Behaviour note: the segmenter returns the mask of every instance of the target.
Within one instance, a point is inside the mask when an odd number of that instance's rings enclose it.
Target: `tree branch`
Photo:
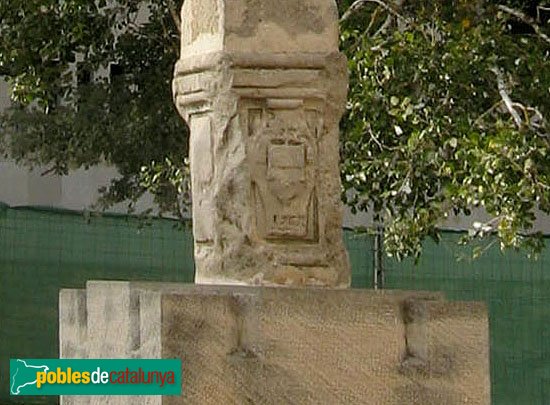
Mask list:
[[[373,36],[375,38],[385,32],[390,25],[392,21],[392,19],[391,15],[388,15],[385,21],[382,25],[376,32]]]
[[[496,67],[494,67],[490,70],[496,75],[499,93],[506,107],[512,116],[519,129],[522,125],[522,121],[520,116],[514,107],[514,104],[511,99],[507,92],[502,72]]]
[[[498,9],[517,18],[523,22],[531,26],[539,37],[549,44],[550,44],[550,37],[543,32],[541,28],[534,19],[520,11],[511,8],[503,5],[497,5]]]
[[[11,73],[9,69],[7,68],[1,67],[0,65],[0,77],[5,76],[9,76]]]
[[[542,6],[538,5],[540,6],[537,6],[537,20],[539,23],[542,22],[541,19],[541,11],[545,12],[549,12],[550,11],[550,7],[546,7]]]
[[[182,26],[181,28],[182,23],[181,19],[177,10],[176,3],[175,5],[173,0],[168,0],[168,5],[170,13],[175,25],[176,25],[177,29],[181,36],[181,32]]]
[[[473,126],[477,127],[481,125],[483,121],[483,119],[497,109],[503,102],[504,101],[500,100],[499,101],[492,105],[488,110],[484,112],[474,121]]]
[[[368,34],[374,25],[374,24],[380,12],[381,8],[379,5],[374,11],[371,16],[371,18],[369,24],[365,30],[365,33]]]
[[[409,23],[408,19],[403,16],[399,13],[393,8],[381,0],[356,0],[341,17],[340,22],[341,23],[347,20],[356,12],[365,6],[369,3],[373,3],[377,4],[398,18],[403,20]]]

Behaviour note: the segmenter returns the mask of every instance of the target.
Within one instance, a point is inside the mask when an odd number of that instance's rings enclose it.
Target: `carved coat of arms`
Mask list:
[[[311,114],[318,114],[314,111],[306,111],[302,105],[297,106],[291,105],[296,108],[255,109],[249,111],[249,154],[251,158],[253,198],[256,209],[256,225],[261,237],[270,240],[284,239],[289,240],[315,241],[317,237],[317,224],[316,173],[318,164],[317,139],[318,128],[312,128],[308,119]]]

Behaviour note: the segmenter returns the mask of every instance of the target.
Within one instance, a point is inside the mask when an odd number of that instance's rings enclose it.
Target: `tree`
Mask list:
[[[178,10],[181,5],[170,0],[150,1],[121,0],[116,2],[76,0],[59,1],[55,0],[36,1],[2,0],[0,4],[0,72],[11,84],[14,107],[2,117],[0,138],[4,151],[17,161],[31,166],[43,165],[48,167],[47,173],[67,174],[70,169],[90,166],[103,162],[116,166],[121,175],[102,191],[101,207],[129,200],[129,209],[146,190],[152,192],[162,211],[181,215],[185,209],[180,196],[185,169],[183,164],[187,151],[187,130],[172,103],[171,80],[174,65],[179,56]]]
[[[526,246],[540,250],[540,240],[530,232],[536,210],[550,213],[550,174],[548,113],[550,109],[549,8],[538,0],[527,3],[510,0],[494,2],[456,0],[442,2],[393,0],[338,0],[342,30],[342,48],[349,58],[351,82],[347,114],[342,124],[342,174],[345,202],[354,210],[374,210],[385,225],[385,250],[398,258],[420,255],[422,239],[430,236],[438,240],[438,223],[450,213],[469,214],[471,207],[483,207],[494,219],[475,228],[470,237],[496,233],[502,248]],[[17,160],[29,164],[48,164],[53,172],[65,174],[70,168],[93,165],[103,160],[116,166],[122,175],[103,193],[103,206],[126,200],[134,201],[147,190],[152,192],[163,210],[178,214],[185,210],[188,173],[184,162],[187,151],[187,130],[174,110],[170,89],[173,65],[178,57],[178,11],[182,1],[159,0],[155,2],[120,0],[115,4],[77,0],[31,2],[0,0],[0,73],[10,79],[16,104],[2,122],[3,149]],[[136,17],[145,7],[150,15],[146,23],[136,24]],[[93,73],[111,69],[109,80]],[[77,70],[78,87],[70,69]]]
[[[408,255],[419,257],[422,239],[428,236],[439,239],[438,223],[451,213],[469,215],[472,207],[483,207],[492,218],[488,223],[477,224],[465,241],[477,236],[496,234],[502,247],[527,247],[536,252],[541,248],[540,236],[531,232],[536,209],[550,214],[550,130],[547,119],[550,108],[550,48],[548,8],[534,2],[512,2],[452,1],[448,2],[360,0],[348,3],[349,7],[342,17],[342,45],[350,60],[351,82],[348,113],[343,125],[342,170],[346,202],[355,210],[373,209],[385,223],[385,250],[398,258]],[[483,251],[479,246],[474,255]],[[525,4],[525,9],[513,8]]]

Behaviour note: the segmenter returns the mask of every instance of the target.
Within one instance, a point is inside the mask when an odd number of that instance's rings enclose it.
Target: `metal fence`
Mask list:
[[[497,243],[476,260],[471,259],[471,247],[463,247],[458,244],[461,234],[456,232],[445,232],[439,245],[429,240],[425,243],[422,257],[416,265],[413,260],[401,262],[385,258],[375,271],[375,236],[347,234],[348,247],[353,266],[354,287],[373,288],[374,274],[378,272],[378,281],[383,280],[385,288],[396,289],[442,291],[451,300],[473,300],[486,302],[489,310],[491,355],[492,404],[497,405],[550,405],[550,238],[546,238],[546,249],[537,261],[528,259],[523,252],[508,251],[502,254]]]
[[[175,221],[155,220],[145,226],[139,219],[123,216],[90,216],[66,211],[0,207],[0,403],[17,404],[17,397],[9,397],[9,358],[49,358],[58,356],[58,292],[60,288],[82,288],[88,279],[136,280],[190,282],[194,279],[192,237],[189,229],[181,229]],[[487,302],[490,311],[492,392],[493,405],[527,404],[550,405],[550,249],[546,250],[538,261],[534,262],[515,252],[503,254],[496,248],[490,249],[479,259],[473,262],[467,259],[467,251],[457,245],[459,234],[446,231],[440,244],[426,243],[423,256],[417,265],[408,261],[400,263],[376,255],[376,240],[374,236],[346,231],[345,238],[352,266],[352,283],[355,288],[373,288],[375,281],[384,281],[384,288],[444,291],[450,299],[467,300],[481,300]],[[21,403],[55,403],[57,398],[25,398]]]
[[[80,213],[36,209],[0,207],[0,403],[56,403],[58,398],[25,398],[9,397],[9,358],[58,358],[58,294],[60,288],[83,288],[88,279],[137,280],[192,282],[194,270],[192,244],[192,238],[189,232],[178,230],[175,221],[157,220],[146,226],[139,219],[122,216],[85,217]]]

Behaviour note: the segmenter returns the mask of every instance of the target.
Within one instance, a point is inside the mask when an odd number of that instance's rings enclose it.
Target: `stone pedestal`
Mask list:
[[[346,287],[350,286],[350,273],[347,255],[342,242],[342,210],[340,197],[338,124],[345,107],[347,90],[347,65],[345,57],[338,51],[338,15],[334,0],[290,0],[268,1],[233,0],[187,0],[183,5],[181,57],[176,67],[173,88],[177,108],[189,126],[195,248],[196,283]]]
[[[359,291],[341,288],[350,286],[349,262],[342,240],[339,165],[338,123],[345,107],[347,87],[346,59],[338,52],[338,19],[335,0],[185,0],[182,13],[182,55],[176,69],[173,86],[176,106],[190,128],[190,157],[191,161],[196,274],[197,284],[234,284],[230,286],[128,283],[124,282],[89,282],[85,290],[63,290],[60,295],[60,357],[65,358],[181,358],[183,365],[182,397],[62,397],[62,404],[384,404],[490,404],[488,320],[483,304],[447,302],[439,294]],[[310,286],[306,289],[269,287],[280,286]]]
[[[489,343],[487,311],[481,303],[447,302],[440,294],[354,290],[265,288],[255,287],[226,287],[116,282],[89,282],[85,290],[63,290],[60,295],[60,357],[182,358],[183,393],[182,397],[63,397],[63,404],[256,404],[326,404],[419,405],[490,404]]]

